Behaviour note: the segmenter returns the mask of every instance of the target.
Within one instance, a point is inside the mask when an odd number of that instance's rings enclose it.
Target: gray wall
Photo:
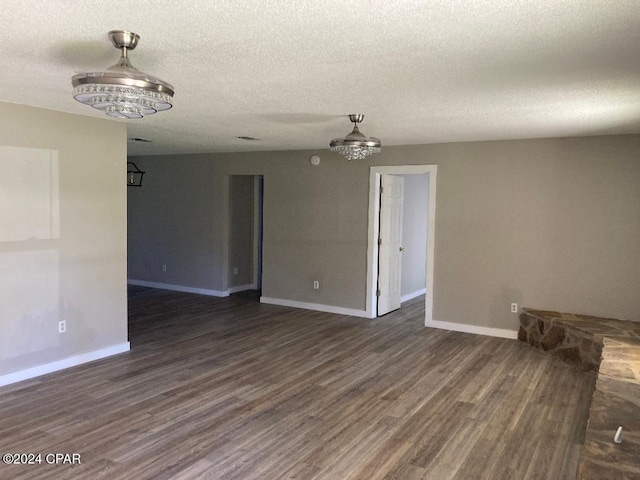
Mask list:
[[[254,177],[245,175],[234,175],[229,178],[229,262],[228,287],[243,286],[251,284],[253,279],[253,220],[254,198]],[[233,269],[237,269],[237,275]]]
[[[425,289],[425,279],[427,232],[427,216],[429,188],[428,176],[424,174],[414,174],[410,175],[403,175],[404,181],[403,230],[402,244],[405,249],[402,253],[401,293],[403,297]]]
[[[128,202],[133,205],[128,210],[128,278],[195,287],[222,289],[222,255],[223,213],[222,204],[224,175],[212,175],[210,161],[200,157],[192,157],[185,161],[149,162],[147,158],[134,160],[137,166],[145,172],[142,188],[127,188]],[[166,272],[161,268],[166,264]]]
[[[6,375],[103,348],[127,343],[126,254],[126,125],[118,122],[79,116],[0,102],[0,242],[0,375]],[[59,320],[67,320],[67,333],[58,334]]]
[[[383,148],[383,153],[366,161],[349,162],[324,150],[163,156],[133,158],[147,173],[143,189],[129,189],[129,276],[133,279],[164,282],[217,290],[222,286],[222,177],[231,174],[264,175],[264,296],[365,310],[369,165],[438,164],[435,240],[434,319],[516,330],[517,316],[508,312],[511,301],[525,306],[640,320],[640,214],[640,135],[513,141],[460,143]],[[161,257],[174,266],[165,279],[158,270]],[[322,163],[315,168],[307,161],[312,154],[321,155]],[[321,290],[312,290],[312,280],[321,280]]]

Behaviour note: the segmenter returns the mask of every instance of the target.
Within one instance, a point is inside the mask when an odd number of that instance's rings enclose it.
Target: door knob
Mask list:
[[[403,247],[399,247],[399,251],[401,252],[405,250],[405,248]]]

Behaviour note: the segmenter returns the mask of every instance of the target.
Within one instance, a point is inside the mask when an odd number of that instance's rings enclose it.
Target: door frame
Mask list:
[[[427,222],[428,227],[427,234],[425,278],[425,325],[429,325],[433,320],[434,261],[435,257],[434,243],[435,237],[436,191],[437,165],[400,165],[398,166],[370,166],[368,235],[367,268],[366,303],[366,316],[370,318],[377,318],[377,302],[376,293],[378,277],[378,256],[379,252],[377,240],[379,231],[379,212],[380,178],[382,174],[394,174],[398,175],[415,174],[427,174],[429,186],[429,198]]]

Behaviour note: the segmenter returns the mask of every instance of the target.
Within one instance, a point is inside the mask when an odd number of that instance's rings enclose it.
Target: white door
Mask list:
[[[400,176],[381,174],[380,214],[379,250],[378,259],[379,264],[378,273],[378,290],[377,315],[380,316],[400,308],[401,302],[401,287],[402,229],[404,190],[404,178]]]

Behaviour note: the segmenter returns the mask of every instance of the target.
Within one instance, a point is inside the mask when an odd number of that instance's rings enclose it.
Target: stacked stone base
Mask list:
[[[582,480],[625,479],[640,479],[640,323],[612,319],[537,310],[524,309],[520,317],[519,339],[556,357],[566,363],[583,371],[597,373],[597,379],[590,409],[584,448],[577,477]],[[623,426],[622,444],[614,444],[613,438],[618,426]]]
[[[521,325],[518,334],[518,339],[525,342],[534,347],[547,352],[568,364],[586,372],[597,372],[600,364],[603,344],[601,339],[594,336],[563,321],[563,317],[556,317],[564,314],[532,310],[525,310],[520,317]]]

